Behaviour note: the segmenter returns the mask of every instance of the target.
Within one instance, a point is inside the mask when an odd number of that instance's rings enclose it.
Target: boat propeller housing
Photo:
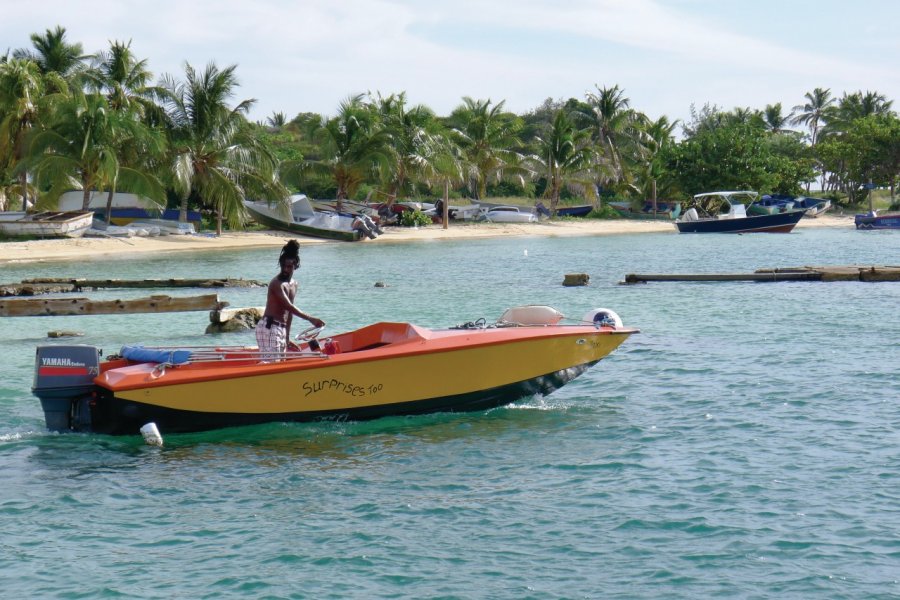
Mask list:
[[[36,352],[35,373],[32,391],[40,400],[45,414],[46,426],[51,431],[64,432],[74,429],[79,430],[90,423],[90,409],[89,404],[95,390],[94,379],[100,373],[100,350],[94,346],[84,345],[46,345],[37,347]],[[86,419],[88,423],[81,423]]]

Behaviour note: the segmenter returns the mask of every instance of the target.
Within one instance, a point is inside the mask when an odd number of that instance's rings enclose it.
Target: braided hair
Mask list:
[[[286,261],[290,261],[294,262],[295,266],[299,266],[299,251],[300,245],[295,239],[291,239],[282,248],[279,258],[279,265],[283,265]]]

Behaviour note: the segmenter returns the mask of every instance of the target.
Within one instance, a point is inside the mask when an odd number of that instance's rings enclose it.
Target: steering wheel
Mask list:
[[[300,342],[308,342],[317,338],[321,334],[325,327],[324,325],[320,327],[312,326],[307,328],[300,332],[296,335],[295,339]]]

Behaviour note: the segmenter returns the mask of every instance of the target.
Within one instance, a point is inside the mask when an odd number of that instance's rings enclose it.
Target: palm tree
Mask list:
[[[462,150],[465,164],[469,165],[471,190],[476,198],[484,198],[487,193],[487,182],[491,179],[499,180],[515,177],[524,186],[527,171],[524,167],[522,155],[515,150],[521,145],[519,133],[522,127],[521,120],[513,114],[503,111],[505,100],[493,105],[491,100],[474,100],[469,97],[463,97],[463,104],[456,108],[450,117],[456,142]]]
[[[861,91],[850,94],[845,93],[836,106],[829,107],[826,116],[827,123],[822,135],[833,135],[845,132],[854,120],[873,115],[887,114],[891,112],[893,102],[887,100],[885,96],[876,92],[867,91],[864,95]]]
[[[113,41],[108,51],[102,51],[93,56],[91,66],[84,74],[86,85],[99,93],[104,93],[110,108],[124,118],[130,118],[144,123],[150,130],[140,138],[149,143],[151,147],[160,145],[154,128],[163,121],[162,108],[153,100],[162,97],[162,89],[149,85],[153,75],[147,68],[147,60],[137,60],[131,49],[131,42]],[[137,165],[143,159],[153,158],[153,152],[144,152],[137,140],[122,140],[119,150],[119,157],[125,159],[126,164]],[[111,208],[116,189],[115,180],[108,188],[106,219],[109,223],[111,216]]]
[[[284,112],[279,112],[273,111],[272,115],[269,116],[266,121],[267,126],[274,129],[279,130],[287,124],[287,120],[286,116]]]
[[[591,131],[587,129],[578,129],[573,120],[565,110],[558,110],[544,135],[536,137],[535,142],[538,152],[532,159],[535,163],[538,171],[547,179],[547,185],[544,194],[550,201],[551,217],[556,215],[563,186],[575,186],[593,200],[595,192],[593,167],[595,163],[594,151],[591,144]]]
[[[663,115],[655,121],[641,119],[641,138],[642,142],[644,171],[643,176],[644,183],[643,192],[644,197],[650,196],[654,212],[656,212],[657,192],[658,182],[665,177],[667,173],[665,167],[660,159],[661,151],[672,143],[675,128],[678,124],[678,120],[670,122],[667,116]]]
[[[0,164],[12,173],[17,173],[23,211],[28,209],[28,173],[23,162],[27,154],[26,139],[39,120],[41,112],[40,104],[44,94],[44,83],[36,64],[30,60],[14,58],[0,65]]]
[[[393,159],[389,132],[380,124],[376,111],[363,100],[364,96],[360,94],[349,97],[341,102],[336,116],[318,125],[313,133],[321,150],[321,158],[286,166],[288,181],[298,181],[311,172],[331,177],[337,187],[336,200],[338,212],[343,210],[343,201],[353,196],[361,184],[381,171],[389,170]]]
[[[93,190],[115,185],[119,182],[137,194],[156,200],[165,198],[164,189],[156,177],[142,170],[122,165],[119,155],[122,138],[134,144],[145,144],[151,149],[154,140],[140,123],[111,109],[105,97],[99,94],[85,94],[77,91],[72,97],[63,102],[55,113],[51,127],[35,136],[30,147],[31,160],[35,163],[35,172],[46,177],[50,184],[50,191],[46,199],[51,204],[65,191],[74,186],[83,190],[82,210],[88,210]]]
[[[380,116],[382,125],[390,137],[390,142],[392,150],[390,163],[384,171],[382,176],[386,186],[387,203],[391,204],[400,195],[411,193],[415,183],[428,181],[437,168],[433,160],[442,153],[447,138],[442,127],[431,110],[422,104],[407,108],[405,92],[384,97],[378,96],[375,105]]]
[[[234,65],[221,70],[211,62],[201,74],[186,62],[184,83],[166,75],[162,82],[170,137],[170,152],[174,187],[181,197],[180,221],[186,221],[188,201],[193,194],[203,204],[217,211],[217,233],[221,234],[223,217],[234,227],[242,226],[246,213],[242,202],[247,196],[281,200],[287,197],[287,191],[276,179],[276,160],[254,133],[245,116],[255,100],[247,99],[230,108],[229,101],[238,85]]]
[[[819,128],[824,119],[829,108],[834,104],[834,100],[831,96],[830,89],[815,88],[812,92],[805,93],[806,103],[794,106],[792,112],[797,114],[792,119],[793,124],[800,124],[807,125],[810,130],[810,135],[811,145],[815,146],[818,139]]]
[[[162,90],[158,87],[150,85],[153,75],[147,68],[147,59],[137,60],[131,48],[131,41],[125,42],[113,41],[108,51],[102,51],[93,56],[90,67],[83,74],[88,88],[105,94],[112,110],[131,112],[141,118],[156,122],[160,121],[160,108],[154,101],[162,96]]]
[[[24,49],[18,49],[13,52],[13,57],[28,59],[36,63],[42,75],[54,75],[48,82],[48,88],[54,91],[62,92],[67,87],[66,83],[78,78],[85,68],[83,50],[81,43],[69,43],[66,39],[66,29],[58,25],[54,30],[47,29],[43,35],[33,33],[30,37],[34,50]]]
[[[626,155],[635,155],[638,147],[637,143],[638,131],[636,125],[639,115],[630,108],[630,101],[625,95],[625,91],[617,85],[610,87],[597,87],[597,93],[588,93],[587,98],[596,128],[597,143],[607,164],[606,171],[610,173],[609,182],[616,184],[627,181],[629,177],[626,168]]]
[[[773,133],[782,133],[787,130],[787,126],[791,121],[793,117],[793,111],[787,115],[783,114],[782,104],[779,102],[774,104],[770,104],[765,107],[762,117],[768,130]]]

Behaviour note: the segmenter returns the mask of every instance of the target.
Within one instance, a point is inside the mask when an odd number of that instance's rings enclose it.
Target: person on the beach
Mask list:
[[[299,243],[295,240],[290,240],[283,247],[279,258],[280,272],[269,282],[265,311],[256,328],[256,337],[263,360],[277,360],[283,357],[283,353],[288,349],[297,350],[297,346],[290,341],[290,332],[293,315],[306,320],[316,327],[325,327],[325,322],[318,318],[306,314],[294,305],[298,285],[293,279],[293,273],[299,266]]]

